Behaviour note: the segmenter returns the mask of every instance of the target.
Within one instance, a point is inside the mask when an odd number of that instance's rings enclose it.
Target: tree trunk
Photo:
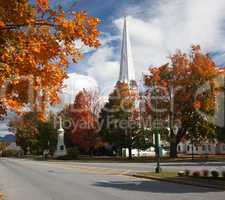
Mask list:
[[[129,159],[132,159],[132,149],[130,145],[128,149],[129,153]]]
[[[90,148],[89,151],[89,157],[92,158],[93,156],[93,148]]]
[[[175,142],[171,142],[170,145],[170,158],[177,158],[177,143]]]
[[[172,158],[176,158],[177,156],[177,146],[185,135],[187,131],[187,128],[185,127],[181,127],[183,128],[179,128],[179,130],[178,130],[176,135],[175,136],[174,132],[171,132],[170,150],[170,157]]]

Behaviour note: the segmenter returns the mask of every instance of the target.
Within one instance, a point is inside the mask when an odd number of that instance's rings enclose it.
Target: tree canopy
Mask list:
[[[101,130],[101,134],[106,141],[111,144],[118,149],[123,148],[129,148],[129,156],[131,159],[131,149],[134,148],[144,149],[149,147],[145,139],[149,136],[140,128],[140,117],[139,106],[137,106],[139,103],[138,91],[134,89],[130,88],[130,86],[126,83],[122,83],[118,82],[113,92],[109,96],[109,102],[105,104],[100,114],[100,118],[99,120],[102,128]]]
[[[75,63],[82,57],[82,52],[78,43],[95,48],[100,45],[98,38],[99,32],[96,27],[101,21],[97,18],[89,16],[85,11],[76,12],[64,11],[60,5],[54,9],[49,5],[48,0],[36,0],[35,6],[28,0],[0,0],[0,85],[1,91],[0,98],[0,116],[3,117],[7,109],[13,109],[19,113],[22,107],[29,105],[31,109],[36,111],[39,109],[43,114],[47,104],[54,104],[59,101],[58,92],[63,88],[63,81],[67,76],[67,70],[70,59]]]
[[[84,89],[78,93],[75,98],[74,104],[70,105],[63,113],[65,118],[69,125],[69,126],[66,131],[67,136],[66,136],[70,141],[71,139],[72,144],[77,145],[80,149],[89,154],[92,155],[94,150],[99,147],[100,147],[101,143],[101,139],[99,134],[98,111],[99,104],[98,100],[99,97],[97,92],[89,91],[88,91]]]
[[[149,114],[155,117],[156,113],[160,114],[161,121],[167,121],[170,131],[170,136],[171,152],[172,156],[176,156],[176,145],[184,138],[190,139],[190,137],[197,143],[211,138],[215,138],[215,123],[211,120],[216,110],[216,97],[221,88],[218,88],[216,84],[216,80],[221,73],[220,69],[212,60],[209,56],[202,53],[199,46],[193,46],[192,48],[191,55],[189,56],[179,51],[171,57],[171,64],[166,64],[160,67],[150,68],[150,74],[145,76],[145,85],[149,87],[146,98],[148,98],[147,109]],[[152,90],[157,90],[156,99],[152,98]],[[157,101],[157,108],[156,110],[152,101]],[[175,127],[179,128],[175,134]]]

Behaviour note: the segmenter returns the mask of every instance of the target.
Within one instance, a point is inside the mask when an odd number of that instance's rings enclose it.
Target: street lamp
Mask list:
[[[155,152],[157,165],[155,169],[156,174],[157,173],[160,173],[162,170],[160,166],[160,149],[161,151],[160,142],[160,124],[157,113],[158,112],[157,107],[158,107],[157,104],[157,100],[155,97],[155,119],[156,117],[155,121],[154,130],[155,146]],[[155,83],[154,84],[154,96],[157,97],[157,93]]]
[[[154,130],[155,138],[155,152],[157,165],[155,169],[156,174],[157,173],[160,173],[161,172],[160,161],[160,149],[161,151],[160,142],[160,129],[159,127],[155,127],[155,132]],[[157,123],[156,121],[156,126],[158,126]]]

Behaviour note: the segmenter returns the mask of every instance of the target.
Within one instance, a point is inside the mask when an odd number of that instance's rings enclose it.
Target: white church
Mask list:
[[[133,63],[133,59],[132,54],[128,28],[127,26],[126,17],[125,17],[124,21],[123,36],[121,53],[120,68],[119,77],[118,82],[127,83],[131,88],[132,89],[136,89],[138,93],[138,87],[135,76],[135,72]],[[192,149],[192,144],[188,140],[184,140],[178,144],[177,149],[178,154],[184,154],[188,155],[193,153],[199,155],[204,155],[225,154],[225,145],[224,143],[216,142],[206,142],[205,144],[198,146],[194,146],[194,144]],[[152,147],[144,151],[143,150],[133,149],[132,152],[132,156],[136,157],[149,156],[155,156],[155,152],[154,147]],[[123,156],[128,157],[128,149],[123,149]],[[163,149],[162,151],[162,155],[168,155],[169,152]]]

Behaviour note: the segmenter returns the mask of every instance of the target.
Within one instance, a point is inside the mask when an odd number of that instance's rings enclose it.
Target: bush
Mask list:
[[[2,156],[5,157],[18,157],[18,151],[14,150],[5,150],[2,152]]]
[[[176,174],[178,174],[178,176],[184,176],[185,174],[185,172],[184,171],[180,171]]]
[[[195,177],[200,177],[200,172],[198,171],[194,171],[192,175]]]
[[[190,175],[190,170],[185,170],[185,175],[188,176]]]
[[[223,178],[225,179],[225,171],[221,171],[223,172],[221,173]]]
[[[208,177],[209,175],[209,170],[203,170],[202,173],[204,177]]]
[[[78,158],[80,154],[79,150],[77,149],[79,148],[73,147],[72,148],[68,148],[67,151],[67,157],[70,159],[78,159]]]
[[[212,172],[211,170],[211,175],[215,178],[219,177],[219,172],[215,170],[213,170]]]
[[[67,151],[67,155],[58,157],[57,159],[62,160],[73,160],[78,159],[78,158],[80,154],[79,150],[77,149],[79,148],[73,147],[72,148],[68,148]]]

